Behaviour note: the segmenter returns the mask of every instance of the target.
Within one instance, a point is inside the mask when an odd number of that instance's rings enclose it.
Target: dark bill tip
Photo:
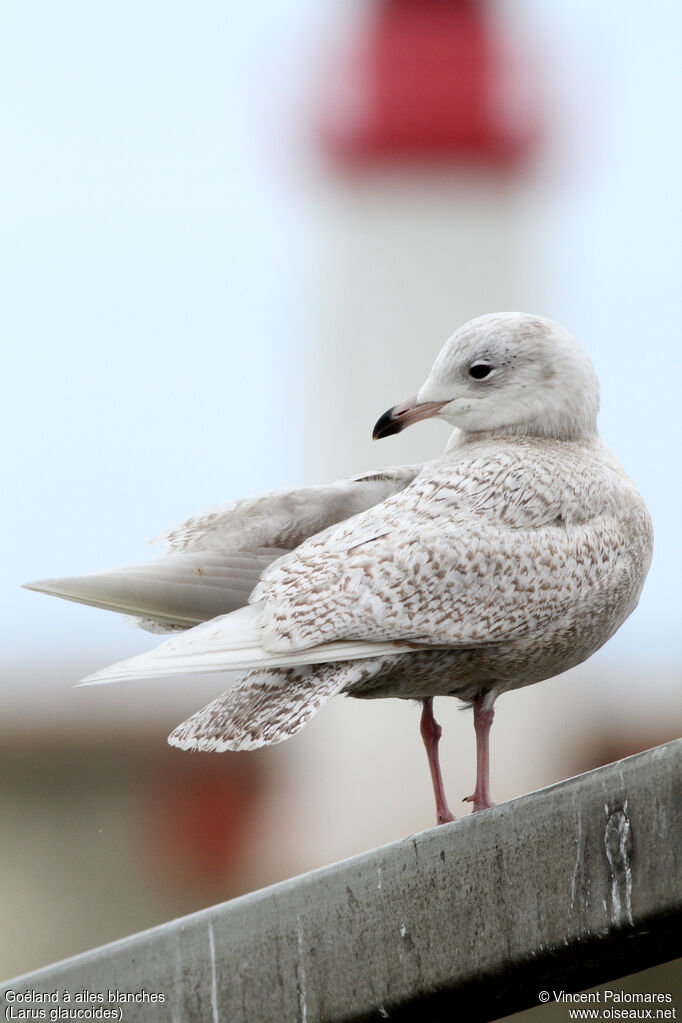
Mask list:
[[[423,419],[429,418],[437,414],[447,401],[417,403],[417,395],[413,395],[405,401],[394,406],[381,416],[374,428],[373,439],[383,438],[400,432],[408,426]]]
[[[394,406],[382,415],[377,422],[374,427],[372,436],[374,440],[390,436],[398,433],[402,431],[405,425],[408,425],[404,419],[395,414],[398,406]]]

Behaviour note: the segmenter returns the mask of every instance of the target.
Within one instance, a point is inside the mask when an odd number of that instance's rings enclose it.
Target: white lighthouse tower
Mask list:
[[[319,193],[327,249],[318,277],[322,290],[312,360],[310,421],[317,417],[320,429],[307,433],[307,458],[314,479],[325,480],[387,465],[423,461],[439,455],[449,434],[444,424],[433,420],[375,444],[371,439],[372,427],[383,411],[413,393],[424,380],[443,341],[464,320],[494,310],[534,308],[522,220],[527,167],[539,135],[540,109],[527,61],[519,61],[517,41],[497,19],[496,8],[480,0],[369,0],[331,64],[321,103],[320,149],[324,160]],[[287,812],[305,842],[290,841],[291,862],[315,864],[397,836],[419,821],[429,826],[428,785],[414,707],[397,700],[363,701],[337,700],[293,746],[288,764],[291,798]],[[469,792],[472,734],[469,717],[458,713],[455,700],[438,707],[447,737],[441,747],[446,772],[455,793]],[[503,758],[507,744],[524,732],[522,723],[497,737],[496,757]],[[506,773],[507,792],[498,781],[501,796],[524,790],[519,771]],[[335,828],[319,827],[320,807],[335,807]]]
[[[324,407],[343,410],[344,429],[325,431],[324,463],[348,473],[382,464],[423,460],[436,455],[445,442],[442,425],[434,422],[373,447],[370,438],[373,422],[386,408],[414,392],[424,378],[440,345],[459,323],[488,311],[525,308],[530,298],[521,215],[524,170],[538,134],[539,112],[528,60],[520,60],[517,43],[483,0],[382,0],[369,4],[333,69],[324,95],[320,135],[327,168],[324,192],[331,224],[320,346],[326,359]]]

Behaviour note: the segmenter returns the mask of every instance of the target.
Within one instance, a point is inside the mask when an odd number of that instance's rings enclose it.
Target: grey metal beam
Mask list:
[[[682,949],[682,739],[527,796],[136,935],[0,985],[2,1014],[9,990],[102,992],[106,1007],[121,1007],[123,1020],[186,1023],[247,1023],[381,1020],[490,1021],[537,1003],[540,989],[582,989],[679,956]],[[164,1002],[108,1002],[108,992],[163,994]]]

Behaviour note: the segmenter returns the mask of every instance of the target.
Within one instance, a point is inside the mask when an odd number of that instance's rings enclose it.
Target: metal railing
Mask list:
[[[248,1023],[380,1020],[493,1020],[537,1003],[540,990],[576,991],[682,955],[682,739],[502,805],[155,928],[1,984],[0,1007],[45,1008],[47,1020],[55,1007],[110,1010],[117,1015],[93,1014],[82,1018],[184,1023]],[[91,1000],[76,1002],[76,992],[86,992]]]

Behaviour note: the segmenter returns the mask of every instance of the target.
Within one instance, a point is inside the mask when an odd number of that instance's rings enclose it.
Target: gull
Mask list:
[[[133,615],[148,630],[178,632],[153,650],[101,670],[83,681],[90,684],[177,674],[240,671],[231,688],[176,728],[167,741],[185,750],[247,750],[282,741],[300,730],[327,700],[339,693],[363,699],[394,697],[421,701],[421,723],[440,824],[453,819],[445,794],[438,753],[441,730],[433,715],[434,696],[453,696],[472,707],[477,747],[473,811],[489,808],[489,736],[496,701],[503,693],[556,676],[588,658],[613,635],[637,605],[652,556],[653,530],[644,499],[598,435],[599,384],[592,364],[572,334],[548,318],[516,312],[485,315],[466,323],[447,340],[419,392],[380,416],[373,437],[386,437],[433,416],[455,428],[442,456],[423,465],[387,469],[324,486],[274,492],[215,508],[165,533],[165,552],[147,564],[84,576],[31,583],[28,588]]]

